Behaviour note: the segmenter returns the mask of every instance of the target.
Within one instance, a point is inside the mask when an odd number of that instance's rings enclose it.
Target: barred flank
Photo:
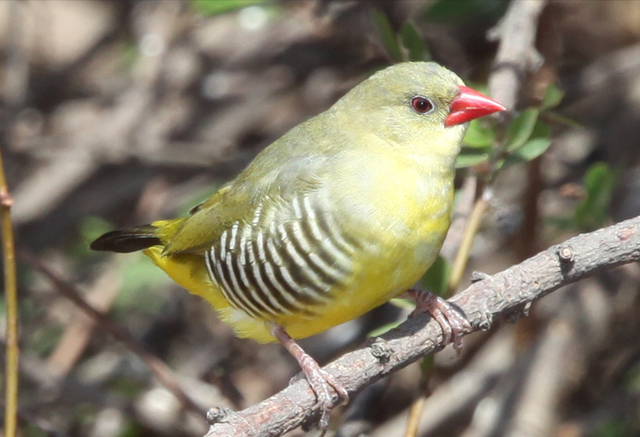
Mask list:
[[[351,275],[351,257],[358,248],[355,243],[346,239],[343,232],[330,214],[317,211],[307,197],[301,201],[296,198],[293,203],[296,219],[279,225],[273,222],[267,226],[259,224],[262,208],[258,206],[257,215],[251,223],[236,222],[221,234],[219,242],[206,252],[205,261],[211,279],[216,283],[227,300],[235,307],[244,311],[252,317],[267,319],[289,314],[314,315],[314,307],[328,303],[332,298],[330,293]]]

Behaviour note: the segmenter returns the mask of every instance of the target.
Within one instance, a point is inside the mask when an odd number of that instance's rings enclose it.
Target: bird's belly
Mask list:
[[[252,317],[242,310],[229,306],[214,305],[223,320],[232,325],[238,336],[264,342],[274,341],[270,323],[275,323],[284,328],[290,336],[297,339],[307,337],[324,331],[332,327],[356,318],[395,297],[416,283],[436,258],[449,225],[450,216],[447,212],[424,220],[409,233],[400,233],[392,237],[380,238],[371,237],[367,246],[354,259],[354,268],[353,273],[346,282],[328,291],[329,299],[325,300],[322,305],[314,306],[311,314],[283,314],[271,321]]]
[[[357,262],[358,267],[349,284],[331,291],[333,298],[326,304],[316,309],[314,317],[302,318],[298,315],[293,317],[284,317],[277,322],[294,338],[305,338],[358,317],[381,305],[405,291],[416,283],[436,258],[449,225],[450,218],[448,212],[441,216],[422,222],[414,234],[408,235],[404,238],[395,240],[393,244],[383,243],[364,254]]]

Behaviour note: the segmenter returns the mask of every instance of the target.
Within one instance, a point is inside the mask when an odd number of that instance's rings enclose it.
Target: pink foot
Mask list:
[[[286,332],[283,328],[276,326],[271,330],[274,337],[280,341],[299,364],[312,390],[315,394],[317,399],[317,406],[320,408],[321,414],[320,420],[318,425],[322,432],[321,436],[324,436],[329,426],[329,422],[333,406],[333,392],[338,395],[339,404],[347,404],[349,401],[349,395],[345,387],[335,379],[335,377],[321,368],[316,361],[301,348]]]
[[[416,304],[416,308],[409,316],[409,318],[421,313],[428,312],[439,324],[443,332],[444,342],[449,344],[453,339],[454,347],[459,353],[463,346],[462,338],[466,332],[470,332],[472,328],[470,323],[467,318],[448,302],[440,297],[426,290],[413,289],[406,291],[411,299],[415,300]]]

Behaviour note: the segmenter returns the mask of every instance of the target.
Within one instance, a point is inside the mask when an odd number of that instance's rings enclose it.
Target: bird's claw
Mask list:
[[[312,378],[311,374],[306,376],[313,392],[315,393],[317,402],[315,407],[320,409],[320,419],[318,425],[323,432],[328,429],[330,416],[333,406],[329,385],[318,372]]]
[[[329,426],[329,420],[334,406],[333,393],[337,394],[337,405],[342,404],[347,404],[349,401],[349,394],[345,387],[330,373],[321,368],[318,363],[299,346],[286,332],[283,328],[275,325],[272,330],[273,335],[281,342],[298,362],[317,400],[315,407],[320,409],[320,420],[318,425],[321,430],[321,437],[324,436]],[[300,377],[296,376],[290,382],[298,381]]]
[[[470,332],[472,328],[470,323],[467,318],[448,302],[440,297],[428,291],[415,289],[409,291],[409,296],[416,301],[416,307],[409,317],[410,318],[418,314],[428,312],[438,323],[442,330],[445,344],[453,341],[454,347],[459,354],[463,346],[462,339],[465,333]]]
[[[345,387],[335,379],[333,375],[318,366],[307,366],[303,370],[305,376],[312,390],[316,396],[317,402],[314,408],[320,409],[320,419],[318,424],[323,436],[329,426],[329,422],[332,411],[334,407],[334,392],[338,398],[338,405],[349,403],[349,395]]]

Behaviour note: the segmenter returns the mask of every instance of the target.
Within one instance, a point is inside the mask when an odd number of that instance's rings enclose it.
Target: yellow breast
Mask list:
[[[284,318],[281,322],[293,338],[302,338],[322,331],[357,317],[386,302],[415,284],[437,257],[450,223],[453,199],[452,174],[440,176],[437,183],[429,182],[420,174],[414,172],[402,162],[394,164],[403,166],[402,170],[395,168],[392,162],[382,162],[384,168],[375,171],[376,177],[362,178],[348,190],[336,182],[333,198],[342,202],[338,209],[344,213],[341,217],[349,235],[365,243],[354,259],[354,271],[349,283],[332,291],[334,299],[322,309],[319,317],[312,319],[293,317]],[[365,193],[376,193],[372,197]]]

